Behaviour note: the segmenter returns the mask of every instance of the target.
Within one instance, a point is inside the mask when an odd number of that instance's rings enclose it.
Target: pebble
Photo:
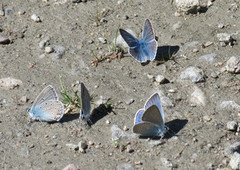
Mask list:
[[[208,163],[206,166],[207,169],[213,169],[213,167],[214,167],[212,163]]]
[[[5,78],[0,79],[0,88],[7,89],[5,90],[10,90],[15,88],[21,85],[22,83],[22,81],[21,80],[9,77]]]
[[[125,0],[118,0],[117,3],[119,5],[125,2]]]
[[[214,71],[212,71],[210,75],[212,78],[218,78],[218,74]]]
[[[219,41],[219,42],[223,42],[227,44],[232,41],[232,38],[230,34],[226,33],[219,33],[218,32],[217,37]]]
[[[167,167],[171,167],[172,168],[173,166],[172,162],[166,158],[160,158],[160,160],[163,166]]]
[[[45,58],[46,55],[44,54],[42,54],[37,58],[41,59]]]
[[[183,79],[188,79],[195,83],[201,82],[205,81],[205,75],[202,69],[201,69],[197,67],[191,66],[189,67],[184,71],[181,73],[180,78]]]
[[[105,124],[106,123],[107,124],[111,124],[110,120],[106,120]]]
[[[186,14],[194,13],[194,14],[198,12],[199,2],[199,0],[175,0],[175,4],[178,10],[178,11],[183,12]]]
[[[27,103],[28,99],[27,96],[22,96],[20,99],[21,102],[26,103]]]
[[[79,146],[78,145],[69,143],[70,144],[66,144],[66,146],[73,150],[78,150],[79,148]]]
[[[239,152],[240,148],[240,142],[236,142],[232,144],[233,145],[227,146],[224,150],[224,154],[228,157],[230,158],[233,154],[235,152]]]
[[[230,167],[234,170],[239,170],[240,168],[240,153],[236,152],[232,155],[232,156],[229,163]]]
[[[148,144],[151,148],[164,144],[164,141],[162,140],[158,140],[154,141],[156,140],[152,140],[148,142]]]
[[[218,24],[218,28],[222,29],[223,27],[224,29],[224,24],[220,23]]]
[[[159,84],[163,84],[168,80],[162,75],[157,75],[155,78],[156,82],[158,82]]]
[[[194,92],[191,94],[190,101],[193,105],[194,104],[201,106],[199,105],[205,106],[206,102],[206,98],[204,92],[199,88],[195,86],[194,88],[195,88]]]
[[[238,104],[234,101],[222,101],[220,105],[220,108],[227,110],[237,110],[235,111],[240,112],[240,105]]]
[[[128,47],[128,45],[122,37],[123,36],[119,35],[116,40],[116,44],[121,45],[124,47]],[[130,29],[126,29],[126,31],[135,37],[137,37],[137,35],[134,31]],[[115,43],[115,39],[114,38],[113,43]]]
[[[94,144],[94,142],[93,141],[89,141],[88,144],[89,146],[93,146]]]
[[[64,170],[78,170],[75,166],[74,164],[71,164],[67,165],[67,166],[62,169]]]
[[[174,89],[169,89],[168,92],[171,93],[176,93],[176,90]]]
[[[220,42],[220,46],[222,47],[226,47],[228,45],[224,42]]]
[[[212,64],[214,60],[218,55],[215,53],[210,53],[212,54],[207,54],[199,57],[201,58],[199,59],[207,61],[207,63],[211,63]]]
[[[85,141],[80,141],[78,144],[79,148],[86,150],[88,147],[87,142]]]
[[[41,21],[40,17],[35,14],[32,14],[31,17],[32,20],[36,22],[41,22]]]
[[[147,76],[148,78],[153,80],[154,78],[155,77],[151,74],[147,74]]]
[[[132,99],[128,99],[124,102],[128,105],[132,104],[135,100],[131,98]]]
[[[237,57],[233,56],[227,61],[226,65],[226,69],[228,72],[235,73],[240,73],[240,57],[239,56]]]
[[[125,125],[123,128],[124,131],[128,131],[130,129]]]
[[[165,107],[173,107],[174,106],[173,102],[169,97],[165,96],[161,96],[160,98],[162,106]]]
[[[42,49],[48,44],[49,44],[50,38],[51,37],[46,37],[41,41],[39,43],[39,48]]]
[[[134,152],[134,148],[133,150],[130,145],[127,145],[126,151],[129,153],[130,153]]]
[[[207,115],[205,115],[204,117],[203,115],[203,119],[205,122],[209,122],[213,119]]]
[[[62,57],[65,53],[65,48],[63,46],[59,45],[54,45],[53,48],[54,52],[50,54],[53,60],[54,59],[61,59]]]
[[[173,25],[172,28],[174,30],[180,29],[182,27],[182,23],[183,22],[179,21]]]
[[[4,36],[0,36],[0,44],[9,44],[10,43],[10,39],[8,37]]]
[[[101,43],[106,44],[107,42],[108,41],[104,38],[100,37],[98,39]]]
[[[237,122],[233,121],[229,121],[228,123],[227,121],[227,130],[232,131],[236,131],[237,130],[237,126],[238,126]]]
[[[47,53],[48,54],[53,52],[54,50],[52,47],[48,46],[46,47],[45,48],[45,53]]]
[[[111,130],[112,136],[112,140],[115,141],[119,140],[120,139],[130,139],[136,137],[136,135],[132,134],[130,134],[122,130],[116,125],[112,125]]]
[[[125,163],[121,164],[117,166],[117,170],[134,170],[135,168],[132,164],[128,163]]]
[[[93,44],[95,42],[92,40],[88,40],[87,44],[88,43],[89,44]]]

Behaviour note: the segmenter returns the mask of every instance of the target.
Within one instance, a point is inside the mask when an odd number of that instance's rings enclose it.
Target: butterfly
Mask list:
[[[87,122],[91,122],[90,117],[90,113],[91,109],[90,98],[91,100],[89,93],[87,89],[83,83],[81,83],[81,107],[82,107],[80,111],[80,119],[82,120],[86,120]]]
[[[37,97],[34,102],[31,108],[29,109],[28,110],[29,115],[32,120],[47,121],[45,122],[59,121],[62,117],[64,114],[64,106],[61,101],[59,101],[56,91],[52,85],[49,85],[43,89]]]
[[[153,95],[149,97],[144,106],[144,108],[138,110],[135,116],[134,121],[133,132],[141,135],[142,136],[160,136],[162,137],[167,132],[167,128],[165,125],[164,120],[164,116],[162,107],[160,103],[160,98],[158,94],[159,93],[154,93]]]
[[[150,19],[146,19],[144,26],[142,35],[142,39],[139,40],[126,31],[122,29],[119,29],[121,35],[128,45],[129,47],[129,51],[130,55],[140,62],[143,63],[149,60],[152,61],[155,59],[157,51],[158,44],[156,40],[155,41],[155,37],[152,26],[149,20]]]

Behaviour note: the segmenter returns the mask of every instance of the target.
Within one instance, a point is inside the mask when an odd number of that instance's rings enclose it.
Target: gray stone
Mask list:
[[[101,43],[106,44],[107,42],[108,41],[104,38],[100,37],[98,39]]]
[[[20,86],[22,83],[22,81],[18,79],[10,78],[12,77],[6,77],[8,78],[4,78],[0,79],[0,88],[2,88],[8,90],[14,89],[16,87]]]
[[[66,146],[73,150],[78,150],[79,148],[79,146],[78,145],[69,143],[70,144],[66,144]]]
[[[227,61],[226,66],[226,68],[228,72],[235,73],[240,73],[240,57],[239,56],[237,57],[233,56]]]
[[[166,96],[160,96],[161,103],[163,107],[173,107],[174,105],[173,101],[168,97]]]
[[[135,169],[133,165],[129,163],[125,163],[121,164],[117,166],[117,170],[134,170]]]
[[[32,14],[31,17],[32,20],[36,22],[41,22],[41,21],[40,17],[35,14]]]
[[[166,78],[162,75],[157,75],[155,78],[156,82],[158,82],[160,84],[164,84],[166,82]]]
[[[229,121],[228,123],[227,121],[227,130],[232,131],[236,131],[237,130],[237,126],[238,126],[237,122],[233,121]]]
[[[207,61],[207,62],[212,64],[214,60],[217,56],[217,54],[215,53],[210,53],[212,54],[208,54],[201,56],[200,55],[200,59]]]
[[[197,13],[199,5],[199,0],[175,0],[175,2],[177,9],[181,12],[183,12],[187,14],[192,13]]]
[[[88,147],[88,146],[86,141],[80,141],[78,144],[79,148],[84,149],[82,150],[86,150]]]
[[[54,52],[49,55],[53,58],[51,59],[61,59],[62,57],[65,53],[65,48],[63,46],[59,45],[57,45],[53,46],[53,48]]]
[[[130,134],[122,130],[116,125],[112,125],[111,130],[112,136],[112,140],[115,141],[119,140],[120,139],[130,139],[136,137],[136,135],[132,134]]]
[[[10,42],[9,38],[5,36],[0,36],[0,44],[9,44]]]
[[[125,101],[127,105],[128,104],[129,105],[133,103],[134,101],[134,99],[129,99]]]
[[[39,48],[42,49],[47,45],[49,44],[50,38],[51,37],[46,37],[41,41],[39,43]]]
[[[240,153],[235,152],[232,156],[229,163],[230,167],[234,170],[239,170],[240,168]]]
[[[201,82],[205,81],[204,75],[205,77],[203,70],[199,68],[192,66],[189,67],[184,71],[181,73],[180,78],[183,79],[188,79],[195,83]]]
[[[234,152],[240,152],[240,142],[237,142],[233,143],[233,144],[229,146],[224,149],[224,154],[228,157],[230,158]]]
[[[182,23],[183,22],[179,21],[173,25],[172,29],[175,30],[180,29],[182,27]]]
[[[220,107],[221,109],[230,110],[235,110],[239,112],[240,112],[240,105],[238,104],[234,101],[222,101],[221,105],[220,103]]]

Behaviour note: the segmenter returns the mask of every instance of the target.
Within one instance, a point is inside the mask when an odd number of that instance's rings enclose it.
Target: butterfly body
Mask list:
[[[143,38],[139,40],[126,31],[122,29],[120,29],[120,33],[123,38],[129,46],[129,53],[137,60],[142,63],[148,61],[148,60],[152,61],[155,59],[157,51],[157,40],[156,42],[155,37],[150,21],[147,19],[145,22],[142,37]]]
[[[145,104],[144,108],[138,110],[135,116],[133,130],[133,132],[141,135],[142,136],[163,136],[167,131],[167,129],[164,123],[164,117],[162,108],[160,102],[160,98],[158,94],[156,93],[149,98]]]
[[[61,101],[58,100],[58,96],[53,86],[49,85],[43,89],[37,97],[34,102],[31,108],[31,109],[28,110],[29,115],[32,120],[47,121],[45,122],[59,121],[62,117],[64,113],[64,106]]]

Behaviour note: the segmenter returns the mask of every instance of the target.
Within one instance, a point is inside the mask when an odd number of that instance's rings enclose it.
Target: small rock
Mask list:
[[[122,164],[117,166],[117,170],[134,170],[135,169],[133,165],[129,163],[124,163]]]
[[[204,115],[206,116],[203,116],[203,120],[206,122],[210,122],[212,120],[211,117],[207,116],[209,115]]]
[[[86,150],[88,146],[86,142],[87,141],[80,141],[78,144],[79,148],[84,149],[82,150]]]
[[[147,74],[147,77],[150,79],[154,79],[154,76],[151,74]]]
[[[20,100],[21,102],[26,103],[27,103],[28,99],[27,96],[22,96]]]
[[[178,11],[183,12],[186,14],[193,13],[194,13],[194,14],[198,12],[199,2],[199,0],[175,0],[176,8],[177,6]]]
[[[206,98],[204,92],[202,90],[195,86],[194,88],[195,88],[194,92],[191,94],[190,101],[192,104],[201,105],[205,106],[206,102]]]
[[[124,0],[118,0],[117,4],[118,2],[118,6],[119,5],[123,3],[124,2],[126,1]]]
[[[173,167],[173,165],[171,161],[166,158],[160,158],[160,160],[163,165],[163,166],[168,167]]]
[[[79,148],[79,146],[78,145],[69,143],[70,144],[66,144],[66,146],[73,150],[78,150]]]
[[[130,16],[127,15],[123,16],[124,21],[125,20],[128,20],[130,18],[128,17]]]
[[[210,74],[212,78],[218,78],[218,74],[214,71],[212,72],[210,73],[212,74]]]
[[[223,27],[224,29],[224,24],[220,23],[219,25],[218,23],[218,28],[222,29]]]
[[[8,78],[4,78],[0,79],[0,88],[2,88],[8,90],[14,89],[16,87],[20,86],[22,83],[22,81],[18,79],[10,78],[12,77],[6,77]]]
[[[171,93],[176,93],[176,90],[174,89],[169,89],[168,92]]]
[[[179,21],[178,22],[174,24],[172,28],[174,29],[172,30],[176,30],[181,28],[182,27],[182,23],[183,22]]]
[[[95,42],[92,40],[88,40],[87,44],[88,43],[89,44],[93,44]]]
[[[220,42],[220,46],[222,47],[226,47],[228,45],[224,42]]]
[[[200,55],[200,59],[207,61],[207,62],[212,64],[214,60],[217,56],[217,54],[215,53],[210,53],[212,54],[208,54],[201,56]]]
[[[160,140],[155,140],[157,141],[150,140],[152,141],[148,142],[148,144],[151,148],[164,144],[164,141]]]
[[[124,131],[128,131],[130,129],[126,126],[124,126],[123,129]]]
[[[169,97],[165,96],[160,96],[161,103],[163,107],[173,107],[174,106],[173,102]]]
[[[107,42],[108,41],[104,38],[100,37],[98,39],[101,43],[106,44]]]
[[[220,103],[220,108],[228,110],[235,110],[239,112],[240,112],[240,105],[238,104],[234,101],[222,101],[221,105]]]
[[[124,47],[128,47],[128,45],[122,37],[120,34],[117,38],[116,43],[116,44],[121,45]],[[137,37],[136,33],[132,30],[130,29],[126,29],[126,31],[132,35],[132,36]],[[115,43],[115,38],[113,41],[114,45]]]
[[[228,123],[227,121],[227,130],[232,131],[236,131],[238,125],[237,122],[233,121],[229,121]]]
[[[127,134],[129,133],[125,132],[122,130],[116,125],[112,125],[111,130],[112,136],[112,140],[115,141],[119,140],[120,139],[130,139],[135,137],[138,135],[131,134]]]
[[[226,66],[226,68],[228,72],[235,73],[240,73],[240,57],[237,57],[233,56],[227,61]]]
[[[9,38],[5,36],[0,36],[0,44],[9,44],[10,42]]]
[[[213,4],[214,3],[210,0],[208,0],[207,3],[207,7],[211,7]]]
[[[89,141],[88,144],[89,146],[93,146],[94,144],[94,142],[93,141]]]
[[[240,168],[240,153],[236,152],[232,155],[230,162],[229,163],[230,167],[234,170],[239,170]]]
[[[232,41],[232,38],[230,34],[224,33],[219,33],[218,32],[217,37],[219,41],[219,42],[223,42],[227,44]]]
[[[49,44],[50,38],[51,37],[46,37],[41,41],[39,43],[39,48],[42,49],[48,44]]]
[[[44,54],[42,54],[37,58],[41,59],[45,58],[46,55]]]
[[[62,57],[65,53],[65,48],[63,46],[59,45],[57,45],[53,46],[53,48],[54,52],[50,54],[53,60],[54,59],[61,59]]]
[[[133,150],[130,145],[127,145],[126,151],[129,153],[130,153],[134,152],[134,148]]]
[[[133,103],[134,101],[134,99],[129,99],[124,102],[128,105],[129,105]]]
[[[240,142],[237,142],[233,143],[233,144],[229,146],[224,149],[224,154],[228,157],[230,158],[234,152],[240,152]]]
[[[75,166],[74,164],[70,164],[68,165],[64,168],[62,169],[65,170],[78,170]]]
[[[213,169],[213,167],[214,167],[212,163],[208,163],[206,166],[207,169]]]
[[[204,79],[205,74],[204,74],[202,69],[192,66],[189,67],[184,71],[181,73],[180,78],[183,79],[189,79],[193,82],[196,83],[205,81],[205,77]]]
[[[47,53],[48,54],[53,52],[54,51],[52,47],[47,46],[46,48],[45,46],[45,53]]]
[[[41,22],[41,21],[40,17],[35,14],[33,14],[32,16],[31,14],[31,19],[36,22]]]
[[[111,122],[108,120],[106,120],[106,124],[110,124]]]
[[[163,84],[168,80],[162,75],[157,75],[155,78],[156,82],[158,82],[159,84]]]

